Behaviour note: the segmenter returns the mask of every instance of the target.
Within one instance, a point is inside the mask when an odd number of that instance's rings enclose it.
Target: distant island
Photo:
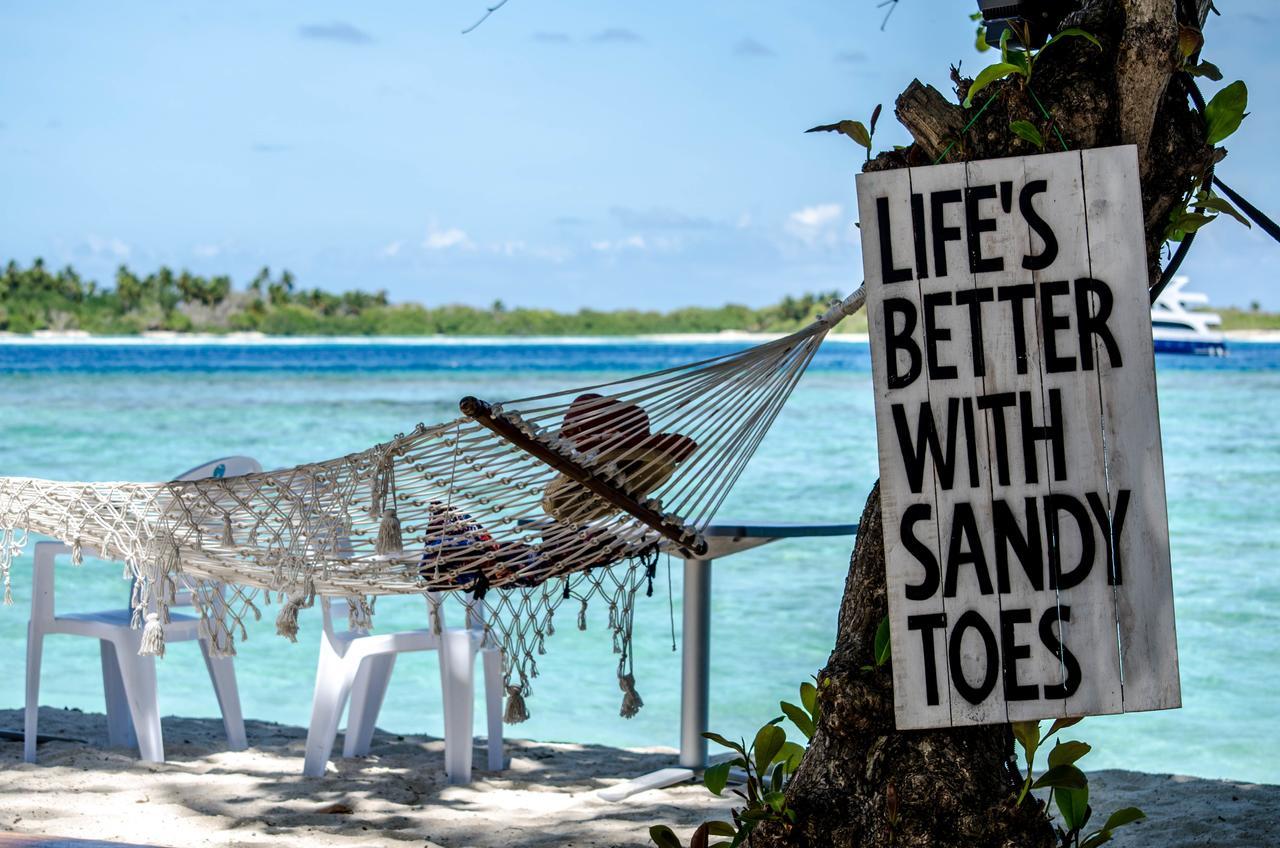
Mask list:
[[[688,307],[665,312],[633,310],[557,312],[553,310],[506,306],[499,300],[487,308],[453,304],[391,303],[385,291],[349,291],[338,294],[316,288],[302,289],[287,269],[275,276],[265,267],[241,290],[225,275],[207,277],[163,267],[143,277],[122,264],[110,287],[83,278],[71,266],[53,272],[38,258],[27,268],[11,260],[0,275],[0,332],[81,331],[97,335],[132,335],[157,331],[223,334],[249,332],[286,336],[536,336],[610,336],[738,331],[766,333],[788,332],[808,323],[831,302],[848,292],[803,294],[760,309],[734,304],[717,307]],[[865,318],[858,314],[838,327],[845,332],[865,331]]]
[[[338,294],[316,288],[302,289],[287,269],[275,276],[265,267],[242,289],[237,289],[228,275],[206,277],[165,267],[142,277],[123,265],[118,268],[111,287],[81,277],[71,266],[51,272],[39,258],[26,268],[10,260],[0,275],[0,332],[23,334],[40,331],[85,332],[96,335],[135,335],[152,332],[227,334],[249,332],[283,336],[608,336],[727,332],[784,333],[803,327],[830,303],[848,292],[806,293],[759,309],[733,303],[718,307],[688,307],[667,311],[581,309],[574,312],[508,306],[497,300],[487,308],[456,304],[391,303],[385,291],[349,291]],[[1248,309],[1220,308],[1224,330],[1280,330],[1280,314],[1265,312],[1255,303]],[[866,332],[865,313],[859,313],[838,325],[836,332]]]

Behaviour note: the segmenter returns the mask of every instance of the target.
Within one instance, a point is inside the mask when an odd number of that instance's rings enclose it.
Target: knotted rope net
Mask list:
[[[499,403],[465,397],[457,420],[415,429],[365,451],[322,462],[241,476],[161,483],[68,483],[21,477],[0,477],[0,571],[9,604],[11,564],[33,532],[69,543],[77,565],[86,549],[123,563],[133,581],[134,627],[143,627],[142,652],[164,655],[164,627],[179,590],[188,590],[214,653],[233,654],[248,617],[261,618],[263,605],[278,604],[277,633],[296,641],[298,613],[321,595],[347,598],[353,625],[368,627],[377,595],[420,594],[427,598],[432,629],[440,630],[440,604],[450,594],[464,599],[470,624],[484,627],[487,642],[503,649],[508,721],[527,718],[525,702],[558,610],[568,604],[584,630],[589,601],[606,603],[626,718],[641,707],[631,667],[631,632],[636,595],[651,586],[659,551],[699,554],[707,549],[701,534],[765,435],[832,326],[864,303],[861,289],[798,332],[749,349],[628,379]]]

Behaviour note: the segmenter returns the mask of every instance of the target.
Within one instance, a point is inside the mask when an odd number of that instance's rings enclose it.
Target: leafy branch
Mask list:
[[[1069,27],[1055,34],[1038,50],[1027,48],[1020,50],[1010,50],[1008,44],[1012,28],[1007,28],[1002,32],[1000,42],[1001,60],[980,70],[970,86],[963,105],[967,108],[971,107],[973,98],[977,93],[998,80],[1016,76],[1021,77],[1023,86],[1028,85],[1032,77],[1036,61],[1045,50],[1067,38],[1081,38],[1088,41],[1101,51],[1102,45],[1095,36],[1078,27]],[[1024,45],[1031,43],[1029,26],[1024,24],[1019,40]]]

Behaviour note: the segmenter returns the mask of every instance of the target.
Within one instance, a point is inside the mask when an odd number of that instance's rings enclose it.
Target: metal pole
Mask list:
[[[681,724],[679,766],[702,770],[707,764],[708,742],[701,734],[707,730],[709,715],[709,675],[712,560],[688,559],[684,561],[682,612],[683,630]]]

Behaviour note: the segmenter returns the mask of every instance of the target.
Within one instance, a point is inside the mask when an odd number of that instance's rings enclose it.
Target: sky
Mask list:
[[[877,149],[910,141],[892,116],[893,99],[915,76],[946,91],[949,64],[974,72],[991,60],[976,53],[965,0],[902,0],[882,32],[878,0],[702,1],[512,0],[471,33],[462,35],[492,0],[357,3],[0,2],[0,260],[69,265],[106,284],[121,262],[145,273],[161,265],[232,276],[240,287],[261,266],[292,270],[303,287],[386,289],[394,300],[568,309],[771,303],[790,293],[855,289],[861,278],[853,183],[862,150],[839,136],[801,133],[814,124],[867,116],[883,102]],[[1280,126],[1276,0],[1217,0],[1224,14],[1208,23],[1205,57],[1250,85],[1252,114],[1226,145],[1231,153],[1217,173],[1257,205],[1280,219],[1280,174],[1272,161]],[[1216,303],[1280,308],[1280,245],[1225,218],[1203,229],[1183,270]]]

